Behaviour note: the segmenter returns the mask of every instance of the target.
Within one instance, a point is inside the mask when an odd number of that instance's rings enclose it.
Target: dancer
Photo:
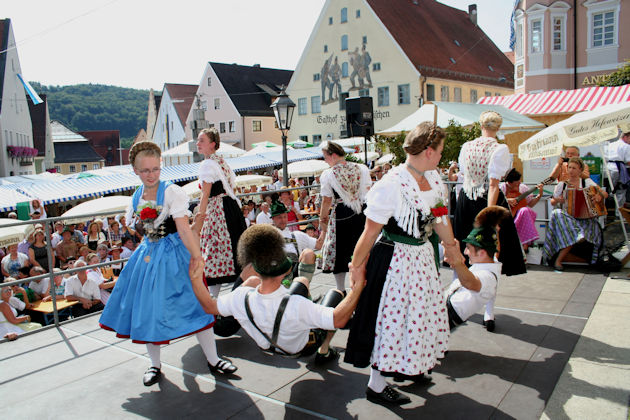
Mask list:
[[[411,400],[387,384],[382,373],[399,374],[416,378],[432,369],[447,349],[449,332],[445,302],[438,274],[435,231],[442,240],[448,257],[459,254],[459,250],[454,240],[447,213],[447,191],[436,168],[440,160],[445,138],[444,131],[430,122],[422,122],[407,135],[403,147],[407,155],[406,164],[394,168],[372,187],[367,196],[366,221],[365,228],[355,248],[351,267],[362,264],[369,255],[367,266],[367,285],[355,312],[346,349],[345,361],[359,367],[372,366],[369,383],[366,392],[368,399],[376,403],[403,404]]]
[[[473,223],[476,215],[487,206],[499,205],[509,210],[509,206],[505,197],[499,187],[499,181],[507,172],[510,168],[510,157],[508,147],[503,144],[499,144],[496,137],[502,123],[502,117],[494,111],[485,111],[480,117],[482,136],[463,145],[459,157],[459,167],[464,179],[462,190],[459,194],[455,213],[454,228],[455,237],[460,241],[460,248],[463,253],[465,245],[463,241],[473,228]],[[524,257],[514,222],[512,217],[504,218],[500,225],[499,244],[499,260],[502,264],[502,273],[509,276],[526,273],[526,269]],[[484,316],[484,324],[489,332],[493,332],[495,327],[494,314],[494,298],[488,302]]]
[[[170,340],[195,333],[207,359],[210,370],[229,374],[235,372],[237,368],[227,361],[220,359],[217,354],[213,330],[214,317],[205,313],[194,296],[188,271],[190,260],[201,257],[198,240],[189,227],[187,214],[188,200],[186,193],[176,185],[159,180],[161,150],[154,142],[144,141],[135,144],[131,149],[129,158],[135,173],[140,177],[142,184],[133,195],[132,203],[125,216],[130,225],[143,229],[144,238],[122,270],[116,285],[100,318],[100,327],[115,331],[119,337],[131,338],[135,343],[146,343],[152,366],[144,373],[143,382],[146,387],[157,383],[161,377],[160,344],[167,344]]]
[[[216,150],[220,148],[220,139],[219,132],[214,128],[202,130],[198,137],[197,146],[199,153],[203,154],[205,158],[200,167],[199,179],[202,191],[198,213],[195,217],[193,228],[194,232],[200,233],[202,254],[205,261],[204,276],[211,293],[214,297],[218,296],[222,283],[233,283],[241,270],[237,262],[236,254],[238,241],[242,233],[247,227],[238,201],[234,192],[236,188],[234,173],[222,157],[216,154]]]
[[[345,291],[345,279],[352,252],[365,224],[365,217],[362,212],[366,194],[372,184],[368,168],[364,165],[352,163],[345,160],[345,152],[341,146],[332,142],[326,142],[321,146],[325,161],[331,166],[321,174],[321,191],[322,203],[320,213],[320,241],[324,240],[322,251],[323,264],[322,268],[324,273],[333,273],[336,281],[336,287],[340,290]]]

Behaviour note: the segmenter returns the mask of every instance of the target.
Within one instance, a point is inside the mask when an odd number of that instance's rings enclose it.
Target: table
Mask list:
[[[113,276],[113,280],[111,281],[106,281],[102,283],[104,286],[104,288],[109,290],[113,289],[117,281],[118,277],[119,276]]]
[[[40,300],[32,303],[33,307],[29,309],[31,310],[43,313],[44,321],[45,325],[51,324],[54,320],[53,305],[53,301],[45,301]],[[64,299],[62,300],[57,299],[57,310],[60,315],[62,311],[69,311],[71,306],[75,305],[79,303],[78,301],[72,301],[70,302]]]

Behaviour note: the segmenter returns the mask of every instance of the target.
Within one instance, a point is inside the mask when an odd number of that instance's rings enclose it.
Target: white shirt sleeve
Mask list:
[[[22,311],[25,309],[26,305],[26,303],[19,299],[13,296],[11,296],[9,300],[9,305],[20,311]]]
[[[503,144],[500,144],[493,154],[490,160],[489,164],[488,173],[488,177],[492,179],[502,179],[510,168],[510,156],[508,146]]]
[[[361,175],[360,188],[361,192],[360,196],[365,197],[372,185],[372,181],[369,170],[366,165],[360,165],[361,171]]]
[[[331,169],[327,169],[322,173],[320,178],[321,188],[320,195],[323,197],[334,197],[334,190],[333,190],[330,178],[335,176],[334,175]]]
[[[73,285],[74,287],[75,283],[75,276],[73,276],[67,279],[64,291],[64,297],[66,297],[66,298],[71,295],[77,296],[74,291]]]
[[[556,198],[560,197],[562,194],[564,187],[565,183],[563,182],[559,182],[556,186],[554,190],[553,197]]]
[[[597,185],[592,179],[588,178],[583,181],[585,181],[584,185],[586,186],[584,187],[597,186]]]
[[[174,218],[186,217],[188,209],[189,204],[188,197],[184,190],[180,187],[172,183],[167,189],[166,188],[164,201],[169,210],[168,214]]]
[[[201,164],[199,170],[199,180],[208,183],[213,183],[221,180],[220,172],[221,170],[217,162],[210,159],[205,159]]]
[[[334,318],[333,314],[334,308],[316,304],[309,300],[301,296],[292,296],[290,300],[290,304],[297,304],[300,308],[297,312],[300,318],[300,322],[312,328],[318,328],[330,331],[334,330]]]
[[[394,181],[398,178],[388,174],[379,181],[373,184],[366,197],[367,208],[364,212],[365,216],[375,222],[381,224],[387,224],[388,221],[394,214],[399,197],[399,185]]]
[[[316,245],[317,239],[312,237],[305,233],[301,231],[294,231],[293,233],[295,236],[297,244],[298,244],[299,252],[300,253],[307,248],[314,250]]]
[[[492,272],[484,270],[475,272],[476,277],[480,280],[481,284],[481,288],[478,293],[486,302],[491,299],[495,296],[496,292],[497,279]]]
[[[253,287],[241,286],[229,293],[220,295],[217,300],[217,308],[220,315],[225,316],[233,316],[239,310],[235,310],[234,306],[237,302],[244,303],[244,296],[249,290],[253,290]]]

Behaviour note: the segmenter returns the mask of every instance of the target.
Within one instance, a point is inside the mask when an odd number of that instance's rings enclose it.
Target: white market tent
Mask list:
[[[237,187],[244,187],[259,186],[268,185],[273,183],[273,179],[269,176],[250,174],[252,175],[242,175],[236,176],[236,183]]]
[[[193,153],[189,148],[191,144],[195,140],[190,140],[181,144],[162,153],[162,155],[165,166],[169,166],[189,163],[193,163]],[[227,143],[222,142],[216,153],[224,158],[231,158],[241,156],[246,153],[244,150]]]
[[[6,247],[10,245],[17,244],[23,240],[26,234],[27,229],[32,226],[27,224],[23,225],[15,226],[4,226],[13,224],[21,222],[19,220],[7,218],[0,218],[0,247]]]
[[[326,169],[330,167],[325,161],[313,159],[314,160],[309,160],[294,162],[287,166],[289,176],[297,178],[303,177],[318,176]]]
[[[447,127],[452,119],[464,127],[468,127],[478,121],[482,112],[490,110],[498,112],[503,117],[503,124],[501,128],[501,133],[507,134],[519,131],[538,131],[546,127],[544,124],[527,117],[500,105],[488,105],[442,102],[434,102],[431,104],[426,104],[416,111],[393,126],[377,133],[378,134],[388,136],[393,136],[403,132],[409,132],[420,123],[426,121],[434,121],[437,107],[437,125],[443,128]]]
[[[103,197],[84,202],[73,207],[61,216],[67,217],[72,216],[76,218],[70,219],[65,223],[84,222],[93,217],[91,213],[111,211],[112,213],[125,211],[131,203],[131,196],[114,195],[114,196]]]

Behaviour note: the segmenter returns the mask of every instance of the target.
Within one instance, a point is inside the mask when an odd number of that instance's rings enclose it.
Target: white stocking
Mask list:
[[[347,273],[344,272],[340,273],[335,273],[334,276],[336,282],[336,286],[338,290],[343,291],[341,292],[345,291],[345,282],[346,274]]]
[[[371,368],[370,376],[368,384],[369,388],[378,393],[382,392],[387,385],[385,378],[378,369]]]
[[[146,345],[149,356],[151,361],[151,365],[152,367],[161,368],[160,353],[160,345],[150,344],[152,343],[147,343]]]
[[[207,360],[214,366],[219,362],[219,358],[217,353],[215,337],[214,334],[213,329],[210,328],[197,333],[196,336]]]

